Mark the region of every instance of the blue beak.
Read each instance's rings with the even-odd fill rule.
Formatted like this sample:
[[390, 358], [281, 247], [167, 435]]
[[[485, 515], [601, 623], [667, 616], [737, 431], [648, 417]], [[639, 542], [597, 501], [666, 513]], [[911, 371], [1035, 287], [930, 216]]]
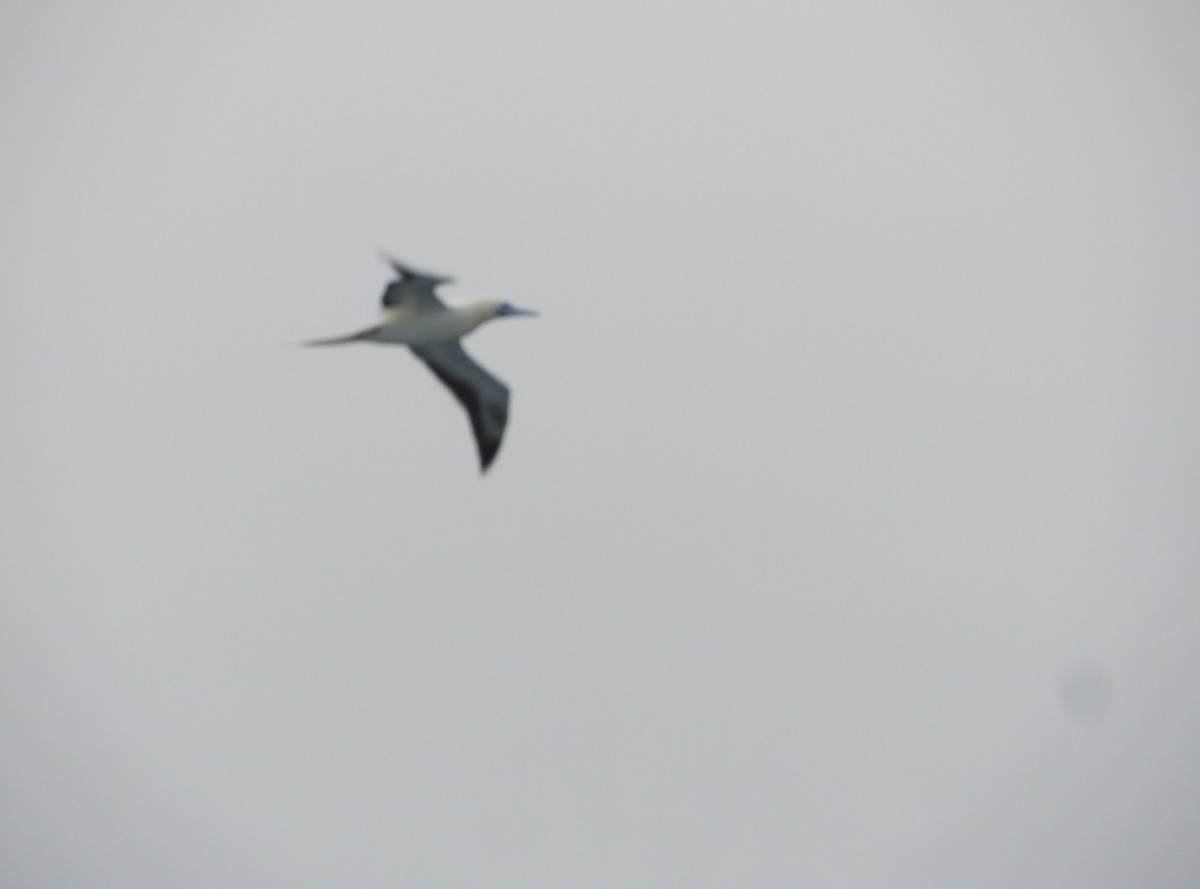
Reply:
[[520, 308], [508, 303], [503, 303], [497, 311], [497, 317], [508, 316], [538, 316], [536, 311]]

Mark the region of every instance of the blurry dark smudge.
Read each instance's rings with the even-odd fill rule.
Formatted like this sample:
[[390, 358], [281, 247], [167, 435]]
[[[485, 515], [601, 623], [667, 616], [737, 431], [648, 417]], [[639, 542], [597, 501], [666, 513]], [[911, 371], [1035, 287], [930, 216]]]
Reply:
[[1102, 667], [1095, 664], [1077, 667], [1065, 673], [1059, 684], [1058, 688], [1061, 705], [1068, 715], [1082, 723], [1091, 726], [1099, 725], [1106, 719], [1112, 709], [1114, 698], [1113, 684], [1107, 673]]

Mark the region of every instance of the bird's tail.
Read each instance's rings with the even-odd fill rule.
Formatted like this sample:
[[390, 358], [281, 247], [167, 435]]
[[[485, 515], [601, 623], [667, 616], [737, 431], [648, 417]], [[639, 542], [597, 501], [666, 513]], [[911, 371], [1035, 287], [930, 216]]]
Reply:
[[351, 334], [337, 337], [314, 340], [301, 343], [299, 344], [303, 346], [327, 346], [338, 345], [373, 339], [375, 335], [379, 332], [380, 328], [377, 326]]

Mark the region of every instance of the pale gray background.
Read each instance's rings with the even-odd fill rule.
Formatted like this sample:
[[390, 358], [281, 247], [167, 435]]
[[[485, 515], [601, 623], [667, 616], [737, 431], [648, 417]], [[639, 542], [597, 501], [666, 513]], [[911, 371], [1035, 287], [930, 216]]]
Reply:
[[[3, 554], [0, 603], [0, 887], [11, 888], [337, 887], [1181, 887], [1200, 886], [1200, 418], [1196, 409], [1200, 276], [1200, 6], [1193, 2], [771, 2], [23, 3], [0, 13], [0, 241]], [[426, 370], [398, 349], [299, 350], [285, 344], [369, 323], [386, 277], [376, 247], [461, 279], [448, 296], [498, 296], [543, 310], [541, 320], [497, 322], [469, 344], [515, 390], [512, 424], [494, 472], [480, 479], [464, 416]]]

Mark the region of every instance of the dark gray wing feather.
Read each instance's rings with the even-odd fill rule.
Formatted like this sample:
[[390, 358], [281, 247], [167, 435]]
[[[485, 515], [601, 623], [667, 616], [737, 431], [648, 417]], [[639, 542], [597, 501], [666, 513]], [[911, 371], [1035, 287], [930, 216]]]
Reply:
[[486, 371], [471, 358], [457, 341], [409, 347], [451, 391], [468, 413], [478, 448], [482, 471], [486, 471], [497, 455], [508, 418], [509, 391], [506, 385]]
[[452, 278], [418, 271], [385, 254], [384, 256], [396, 273], [396, 277], [386, 288], [382, 297], [383, 307], [413, 306], [422, 308], [441, 307], [443, 304], [435, 291], [440, 284], [452, 282]]

